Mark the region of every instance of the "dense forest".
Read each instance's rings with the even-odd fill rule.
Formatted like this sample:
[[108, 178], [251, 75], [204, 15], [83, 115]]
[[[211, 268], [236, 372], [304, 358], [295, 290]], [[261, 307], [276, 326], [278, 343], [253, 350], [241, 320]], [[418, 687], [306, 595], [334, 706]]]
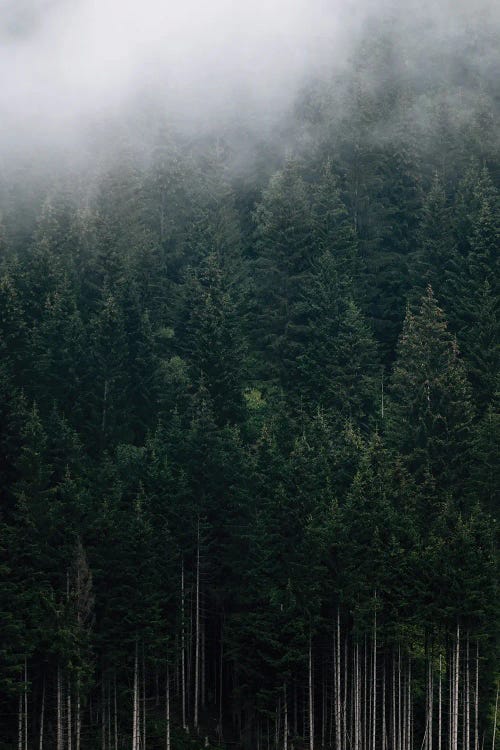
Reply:
[[204, 747], [261, 750], [493, 750], [498, 739], [498, 528], [500, 154], [498, 69], [485, 63], [498, 41], [489, 29], [477, 30], [453, 49], [425, 57], [383, 22], [369, 26], [348, 67], [304, 87], [289, 113], [259, 137], [239, 126], [186, 135], [152, 114], [146, 138], [124, 131], [84, 165], [32, 158], [4, 160], [0, 177], [0, 748], [7, 750], [179, 750]]

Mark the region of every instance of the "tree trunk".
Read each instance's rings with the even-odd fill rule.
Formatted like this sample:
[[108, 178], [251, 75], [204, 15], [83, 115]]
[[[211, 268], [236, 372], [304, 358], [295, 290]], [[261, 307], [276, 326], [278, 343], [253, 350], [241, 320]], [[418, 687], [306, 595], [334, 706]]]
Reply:
[[106, 696], [105, 681], [104, 674], [102, 674], [101, 691], [101, 746], [102, 750], [106, 750]]
[[470, 750], [470, 669], [469, 665], [470, 649], [470, 644], [469, 633], [467, 633], [466, 642], [466, 668], [465, 701], [465, 718], [464, 722], [465, 728], [465, 737], [464, 750]]
[[28, 676], [27, 659], [25, 656], [24, 665], [24, 686], [23, 690], [24, 712], [24, 750], [28, 750]]
[[308, 668], [309, 684], [309, 689], [308, 693], [309, 701], [309, 750], [314, 750], [314, 707], [313, 684], [313, 676], [312, 653], [312, 644], [311, 633], [309, 639], [309, 664]]
[[186, 675], [185, 642], [185, 591], [184, 568], [184, 560], [182, 557], [181, 566], [181, 682], [182, 704], [182, 721], [183, 729], [186, 730]]
[[[46, 679], [44, 674], [42, 693], [42, 699], [40, 717], [39, 742], [39, 750], [43, 750], [44, 731], [45, 713], [45, 707], [46, 685]], [[76, 749], [79, 750], [79, 748]]]
[[197, 533], [197, 549], [196, 572], [195, 608], [195, 656], [194, 693], [194, 728], [198, 729], [199, 696], [200, 642], [200, 522], [198, 518]]
[[438, 750], [442, 750], [442, 655], [440, 652], [439, 659], [439, 675], [438, 698]]
[[454, 722], [453, 737], [453, 750], [458, 750], [458, 712], [459, 690], [459, 679], [460, 657], [460, 627], [457, 623], [456, 642], [455, 673], [454, 684], [453, 711]]
[[284, 750], [288, 750], [288, 712], [287, 689], [286, 682], [283, 689], [284, 697], [284, 723], [283, 742], [283, 746]]
[[138, 725], [138, 645], [136, 640], [135, 650], [134, 671], [134, 685], [133, 708], [133, 716], [132, 739], [132, 750], [139, 750], [138, 745], [138, 731], [137, 733]]
[[115, 670], [114, 677], [114, 701], [113, 699], [114, 707], [114, 750], [118, 750], [118, 722], [117, 699], [117, 693], [116, 674]]
[[495, 707], [493, 724], [492, 745], [492, 750], [495, 750], [496, 734], [497, 727], [498, 709], [499, 686], [498, 682], [497, 685]]
[[144, 651], [144, 645], [143, 643], [142, 656], [142, 750], [146, 750], [147, 738], [147, 727], [146, 722], [147, 718], [146, 703], [146, 673]]
[[23, 696], [20, 691], [18, 702], [18, 750], [23, 750]]
[[67, 750], [72, 750], [72, 739], [73, 735], [72, 718], [72, 709], [71, 688], [71, 684], [70, 679], [68, 676], [67, 687]]
[[[373, 693], [373, 703], [372, 726], [372, 750], [376, 750], [376, 728], [377, 694], [377, 614], [375, 609], [374, 618], [374, 631], [373, 654], [373, 673], [372, 677]], [[376, 602], [376, 594], [375, 596], [375, 604]]]
[[56, 732], [56, 744], [57, 750], [63, 750], [63, 738], [62, 715], [62, 690], [61, 669], [58, 665], [57, 672], [57, 717], [56, 721], [57, 725]]
[[169, 668], [167, 664], [166, 683], [166, 750], [171, 750], [171, 737], [170, 714], [170, 677]]
[[475, 715], [474, 719], [475, 723], [474, 740], [474, 750], [479, 750], [479, 645], [477, 641], [476, 646], [476, 658], [475, 681]]
[[81, 744], [81, 706], [80, 685], [80, 681], [78, 677], [77, 681], [76, 702], [75, 732], [75, 746], [76, 750], [80, 750]]
[[341, 662], [341, 651], [342, 645], [340, 639], [340, 611], [337, 609], [337, 647], [335, 656], [337, 665], [336, 669], [335, 702], [335, 723], [337, 738], [337, 746], [338, 750], [343, 750], [342, 743], [342, 727], [341, 700], [342, 700], [340, 684], [340, 675], [342, 667]]

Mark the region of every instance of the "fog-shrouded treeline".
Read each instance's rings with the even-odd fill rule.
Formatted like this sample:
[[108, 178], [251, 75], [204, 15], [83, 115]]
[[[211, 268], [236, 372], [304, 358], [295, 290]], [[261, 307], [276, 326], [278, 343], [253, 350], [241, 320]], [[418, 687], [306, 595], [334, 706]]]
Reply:
[[418, 65], [383, 23], [372, 25], [347, 70], [302, 90], [291, 113], [262, 138], [229, 129], [187, 136], [159, 126], [145, 149], [120, 137], [110, 157], [68, 170], [19, 162], [5, 169], [0, 186], [0, 746], [1, 750], [179, 750], [202, 747], [265, 750], [487, 750], [498, 742], [498, 515], [500, 154], [498, 89], [489, 30], [442, 58], [437, 47]]

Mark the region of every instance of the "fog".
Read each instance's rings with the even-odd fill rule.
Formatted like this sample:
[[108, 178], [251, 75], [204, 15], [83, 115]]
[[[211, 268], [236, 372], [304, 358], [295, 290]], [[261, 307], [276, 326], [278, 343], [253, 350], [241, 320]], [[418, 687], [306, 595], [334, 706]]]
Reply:
[[257, 0], [250, 2], [221, 0], [0, 0], [0, 71], [2, 84], [0, 128], [0, 148], [9, 152], [29, 144], [79, 143], [93, 127], [115, 124], [126, 113], [153, 105], [162, 109], [169, 123], [199, 126], [237, 116], [254, 119], [258, 127], [287, 109], [300, 86], [310, 77], [341, 71], [348, 61], [360, 29], [369, 18], [398, 11], [410, 35], [415, 27], [415, 13], [426, 22], [426, 37], [418, 43], [438, 48], [460, 38], [472, 21], [494, 11], [494, 2], [471, 4], [458, 1], [423, 4], [408, 0], [404, 7], [389, 0]]
[[334, 40], [339, 41], [339, 13], [325, 0], [255, 0], [251, 3], [235, 3], [230, 0], [185, 0], [175, 3], [169, 0], [12, 0], [3, 1], [0, 64], [2, 78], [2, 140], [31, 136], [70, 137], [87, 125], [114, 116], [134, 100], [162, 102], [170, 118], [208, 118], [242, 106], [278, 109], [304, 77], [323, 63]]

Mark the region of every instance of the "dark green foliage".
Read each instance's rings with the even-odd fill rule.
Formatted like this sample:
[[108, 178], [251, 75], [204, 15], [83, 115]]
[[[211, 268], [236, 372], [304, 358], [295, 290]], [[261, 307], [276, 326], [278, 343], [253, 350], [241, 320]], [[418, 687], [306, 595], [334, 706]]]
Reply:
[[[475, 654], [479, 651], [478, 746], [491, 744], [498, 657], [497, 531], [500, 421], [498, 408], [500, 200], [496, 94], [477, 71], [466, 84], [448, 81], [436, 59], [421, 63], [380, 18], [357, 53], [354, 72], [305, 89], [287, 126], [251, 149], [231, 132], [181, 137], [158, 125], [153, 146], [115, 148], [98, 168], [92, 165], [64, 190], [50, 178], [36, 195], [1, 176], [0, 281], [0, 747], [38, 747], [43, 724], [43, 747], [65, 750], [72, 721], [72, 747], [77, 748], [77, 712], [82, 720], [80, 750], [117, 748], [131, 747], [134, 704], [139, 716], [140, 750], [166, 748], [167, 672], [173, 750], [201, 746], [277, 750], [285, 745], [285, 714], [289, 733], [286, 746], [399, 750], [405, 746], [432, 748], [425, 734], [427, 667], [433, 667], [435, 698], [442, 666], [443, 736], [432, 747], [471, 750], [476, 711], [466, 703], [475, 696]], [[392, 737], [392, 670], [402, 670], [403, 690], [412, 667], [411, 736], [403, 746]], [[449, 712], [457, 626], [461, 631], [458, 747], [454, 746]], [[357, 737], [353, 711], [356, 688], [366, 716], [356, 718], [367, 729], [376, 698], [375, 742]], [[342, 684], [341, 718], [335, 715], [338, 678]], [[346, 744], [338, 741], [336, 722], [345, 720]], [[382, 742], [382, 700], [386, 700], [386, 736]], [[468, 709], [471, 728], [469, 744], [463, 734]], [[57, 716], [65, 726], [58, 741]]]

